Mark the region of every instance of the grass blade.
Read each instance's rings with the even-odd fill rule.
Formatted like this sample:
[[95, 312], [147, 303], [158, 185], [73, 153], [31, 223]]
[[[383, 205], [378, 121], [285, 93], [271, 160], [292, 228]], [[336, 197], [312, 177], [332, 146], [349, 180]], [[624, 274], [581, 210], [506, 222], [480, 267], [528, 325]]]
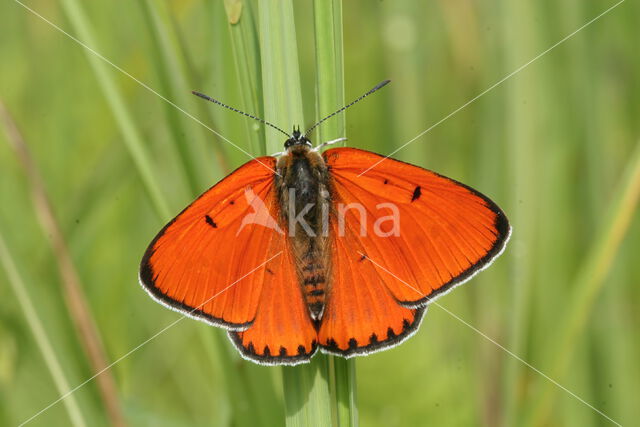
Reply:
[[[314, 18], [316, 65], [316, 91], [317, 97], [316, 120], [320, 120], [342, 106], [345, 101], [342, 18], [342, 5], [341, 0], [332, 0], [326, 1], [314, 0]], [[332, 400], [332, 411], [335, 425], [344, 426], [358, 426], [358, 417], [356, 403], [356, 392], [355, 359], [345, 359], [340, 357], [328, 356], [329, 362], [330, 384], [330, 396]], [[339, 114], [317, 128], [316, 144], [345, 136], [345, 114]]]
[[[240, 0], [225, 0], [225, 9], [227, 16], [232, 47], [238, 79], [239, 86], [243, 102], [241, 109], [258, 117], [263, 117], [264, 111], [262, 107], [262, 78], [261, 74], [259, 38], [252, 8], [251, 2], [244, 2]], [[250, 142], [249, 146], [253, 155], [264, 155], [264, 127], [258, 123], [247, 119], [246, 121], [248, 138]]]
[[[267, 0], [259, 3], [261, 59], [265, 118], [278, 126], [304, 125], [298, 64], [297, 46], [292, 1]], [[310, 364], [282, 368], [286, 418], [286, 426], [331, 425], [331, 408], [329, 399], [328, 370], [327, 357], [318, 353]], [[277, 152], [282, 150], [283, 135], [272, 129], [266, 128], [266, 152]]]
[[[566, 300], [570, 302], [564, 321], [560, 321], [559, 325], [563, 325], [550, 348], [556, 348], [557, 358], [550, 375], [560, 382], [564, 376], [593, 309], [598, 295], [601, 291], [621, 243], [628, 230], [634, 215], [637, 211], [640, 197], [640, 143], [638, 143], [634, 153], [631, 157], [619, 191], [614, 197], [614, 202], [601, 231], [589, 251], [575, 279], [573, 296]], [[548, 420], [556, 388], [546, 381], [539, 393], [540, 398], [536, 407], [532, 412], [535, 420], [533, 425], [544, 425]]]
[[[281, 2], [273, 0], [268, 0], [259, 3], [260, 37], [263, 96], [265, 119], [286, 130], [291, 126], [304, 125], [304, 118], [301, 95], [301, 89], [293, 9], [293, 3], [289, 0]], [[282, 152], [284, 139], [282, 134], [271, 128], [266, 128], [266, 152]]]
[[[108, 364], [102, 340], [86, 298], [80, 278], [67, 246], [66, 242], [59, 224], [55, 216], [43, 183], [43, 179], [32, 158], [27, 145], [9, 113], [0, 100], [0, 117], [8, 140], [16, 154], [29, 179], [33, 204], [43, 232], [47, 236], [57, 263], [63, 286], [62, 290], [70, 316], [73, 322], [88, 360], [94, 373], [102, 372]], [[102, 401], [112, 425], [121, 426], [125, 424], [117, 393], [115, 381], [110, 372], [104, 372], [96, 378]]]
[[[187, 105], [187, 96], [191, 96], [190, 92], [193, 90], [185, 77], [187, 74], [178, 58], [175, 36], [161, 17], [167, 14], [162, 2], [157, 2], [150, 0], [144, 0], [140, 2], [144, 18], [150, 33], [152, 44], [152, 51], [149, 56], [154, 62], [154, 69], [157, 73], [161, 91], [169, 99], [180, 105]], [[185, 177], [190, 193], [195, 196], [200, 192], [195, 168], [184, 122], [188, 118], [171, 105], [164, 102], [167, 123], [173, 144], [182, 164]], [[158, 10], [160, 6], [162, 10]]]
[[[63, 396], [70, 390], [69, 384], [65, 377], [64, 372], [58, 360], [42, 323], [35, 308], [9, 251], [1, 234], [0, 235], [0, 262], [5, 270], [10, 284], [18, 300], [19, 305], [24, 314], [30, 329], [33, 334], [39, 349], [49, 370], [60, 395]], [[62, 400], [67, 411], [72, 425], [78, 427], [82, 427], [86, 425], [83, 417], [75, 397], [71, 394]]]
[[286, 427], [323, 426], [332, 426], [331, 400], [328, 375], [329, 370], [328, 359], [324, 354], [317, 354], [309, 364], [282, 368], [283, 384], [285, 404], [286, 422]]
[[[505, 123], [506, 140], [511, 142], [506, 148], [512, 168], [511, 173], [513, 181], [511, 207], [508, 211], [514, 232], [511, 238], [511, 247], [522, 245], [528, 253], [516, 255], [515, 251], [510, 251], [513, 282], [510, 299], [509, 349], [516, 354], [526, 354], [526, 335], [531, 312], [530, 303], [534, 288], [531, 259], [534, 255], [533, 245], [529, 246], [522, 243], [535, 241], [535, 221], [534, 212], [527, 206], [516, 202], [522, 194], [535, 195], [534, 185], [537, 172], [532, 166], [532, 159], [537, 157], [537, 146], [533, 126], [528, 113], [528, 108], [520, 100], [532, 96], [532, 86], [524, 79], [512, 81], [510, 89], [505, 95], [507, 117]], [[517, 43], [509, 44], [506, 52], [505, 65], [506, 69], [513, 69], [527, 56], [523, 52], [535, 51], [534, 46], [537, 37], [536, 30], [528, 18], [534, 13], [535, 5], [531, 3], [517, 5], [511, 2], [506, 2], [501, 16], [505, 35], [511, 34], [514, 22], [518, 23]], [[505, 425], [516, 425], [523, 402], [521, 391], [526, 374], [521, 363], [510, 357], [505, 364], [504, 417], [503, 421]]]
[[96, 41], [83, 8], [78, 0], [62, 0], [63, 8], [77, 35], [78, 39], [90, 48], [85, 48], [86, 56], [93, 70], [100, 87], [109, 105], [123, 136], [123, 139], [143, 182], [148, 195], [158, 214], [163, 220], [169, 217], [169, 210], [166, 202], [161, 193], [153, 174], [147, 151], [141, 138], [139, 131], [119, 89], [115, 83], [108, 65], [90, 49], [96, 49], [98, 45]]

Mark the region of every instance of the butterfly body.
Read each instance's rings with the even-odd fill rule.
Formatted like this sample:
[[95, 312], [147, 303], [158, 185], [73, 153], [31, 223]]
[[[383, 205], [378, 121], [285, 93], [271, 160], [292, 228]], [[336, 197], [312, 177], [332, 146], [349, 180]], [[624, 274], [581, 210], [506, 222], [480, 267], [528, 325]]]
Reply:
[[329, 285], [330, 251], [328, 227], [331, 197], [328, 169], [321, 155], [311, 149], [310, 141], [294, 131], [293, 137], [285, 144], [287, 151], [278, 159], [275, 179], [277, 191], [277, 198], [280, 208], [282, 228], [286, 230], [295, 264], [297, 278], [311, 317], [316, 323], [320, 321], [324, 308], [327, 289]]

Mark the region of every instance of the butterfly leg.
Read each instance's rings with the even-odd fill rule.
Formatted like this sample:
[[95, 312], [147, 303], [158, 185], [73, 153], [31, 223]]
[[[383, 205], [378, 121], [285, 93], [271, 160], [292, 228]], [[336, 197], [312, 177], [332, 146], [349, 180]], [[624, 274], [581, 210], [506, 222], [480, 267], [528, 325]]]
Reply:
[[319, 151], [326, 146], [327, 146], [340, 142], [345, 141], [348, 139], [343, 137], [344, 138], [340, 138], [332, 140], [322, 143], [319, 145], [313, 148], [312, 151], [318, 152]]

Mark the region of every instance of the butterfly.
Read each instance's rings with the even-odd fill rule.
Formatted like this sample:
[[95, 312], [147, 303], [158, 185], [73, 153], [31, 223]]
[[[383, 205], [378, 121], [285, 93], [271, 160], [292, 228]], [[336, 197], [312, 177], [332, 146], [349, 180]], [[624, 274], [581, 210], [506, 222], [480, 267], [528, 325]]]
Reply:
[[[265, 365], [293, 365], [308, 362], [317, 351], [347, 357], [372, 353], [398, 345], [416, 332], [430, 302], [464, 282], [491, 263], [503, 251], [512, 230], [503, 211], [486, 196], [463, 184], [423, 168], [356, 148], [332, 148], [320, 153], [326, 143], [314, 148], [307, 134], [324, 119], [303, 134], [296, 128], [284, 143], [285, 152], [250, 160], [197, 198], [158, 233], [142, 257], [139, 281], [155, 300], [184, 314], [227, 330], [231, 341], [244, 358]], [[343, 110], [386, 84], [387, 80], [336, 113]], [[211, 97], [195, 94], [229, 108]]]

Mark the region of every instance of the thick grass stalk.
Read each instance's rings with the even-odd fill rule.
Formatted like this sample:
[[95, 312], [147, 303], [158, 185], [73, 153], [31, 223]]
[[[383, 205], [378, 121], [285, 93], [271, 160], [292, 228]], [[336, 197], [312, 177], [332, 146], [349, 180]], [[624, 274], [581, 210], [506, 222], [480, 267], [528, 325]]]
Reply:
[[[342, 11], [342, 5], [341, 0], [314, 0], [314, 16], [316, 67], [316, 95], [317, 105], [316, 120], [320, 120], [344, 104], [345, 100], [344, 77]], [[332, 407], [332, 416], [335, 425], [344, 426], [354, 426], [358, 424], [358, 417], [356, 403], [356, 390], [355, 359], [346, 359], [339, 357], [329, 356], [330, 392]], [[345, 114], [340, 114], [317, 127], [316, 144], [345, 136]]]
[[[304, 125], [295, 26], [292, 1], [265, 0], [259, 3], [260, 38], [264, 108], [265, 118], [278, 126]], [[331, 408], [329, 396], [328, 369], [327, 358], [322, 355], [317, 355], [310, 364], [282, 368], [283, 386], [287, 426], [324, 425], [331, 425]], [[267, 127], [266, 132], [266, 152], [272, 153], [282, 151], [283, 135]]]
[[[263, 99], [265, 119], [288, 131], [291, 126], [304, 125], [304, 120], [295, 28], [295, 20], [293, 14], [293, 4], [290, 0], [281, 2], [273, 0], [269, 0], [259, 3], [261, 60], [262, 70]], [[267, 126], [265, 144], [267, 152], [277, 152], [282, 151], [285, 138], [282, 134]]]
[[[628, 230], [634, 215], [637, 211], [640, 198], [640, 143], [638, 143], [634, 153], [629, 161], [628, 167], [621, 181], [621, 185], [599, 234], [584, 260], [573, 285], [574, 293], [567, 301], [569, 302], [564, 320], [557, 324], [563, 325], [551, 347], [556, 349], [557, 358], [549, 376], [560, 382], [565, 377], [569, 364], [587, 325], [589, 317], [593, 310], [597, 297], [601, 291], [619, 248]], [[538, 394], [541, 397], [532, 413], [535, 420], [531, 425], [543, 425], [549, 422], [548, 418], [557, 388], [547, 382]]]
[[[0, 235], [0, 263], [5, 270], [10, 285], [17, 298], [19, 306], [23, 312], [28, 325], [34, 336], [37, 345], [54, 382], [60, 396], [64, 396], [70, 389], [69, 383], [66, 378], [63, 370], [54, 351], [53, 347], [47, 336], [46, 331], [35, 307], [10, 253], [1, 234]], [[62, 402], [67, 412], [72, 425], [76, 427], [82, 427], [86, 425], [85, 421], [75, 397], [71, 394], [63, 399]]]
[[[122, 133], [125, 144], [141, 177], [146, 191], [158, 214], [163, 220], [169, 217], [169, 210], [166, 202], [162, 195], [153, 173], [149, 156], [142, 140], [134, 119], [125, 102], [123, 95], [115, 83], [112, 74], [111, 66], [93, 52], [85, 48], [86, 56], [94, 72], [95, 76]], [[92, 50], [98, 51], [98, 46], [85, 12], [79, 0], [63, 0], [62, 3], [64, 11], [73, 27], [78, 39]]]

